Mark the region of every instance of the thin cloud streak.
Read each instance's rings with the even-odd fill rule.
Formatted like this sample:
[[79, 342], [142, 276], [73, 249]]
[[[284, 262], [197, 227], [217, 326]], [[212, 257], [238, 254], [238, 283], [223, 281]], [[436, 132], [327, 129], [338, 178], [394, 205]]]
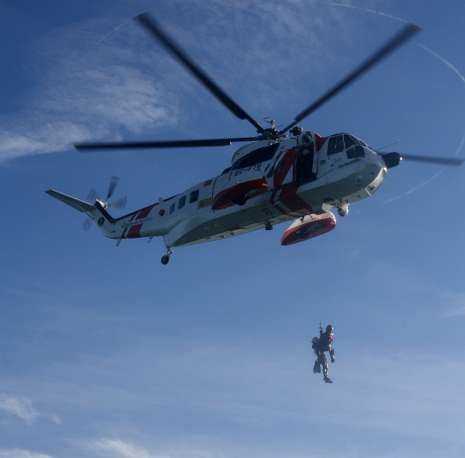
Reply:
[[148, 66], [134, 66], [138, 54], [135, 48], [124, 49], [118, 40], [96, 44], [101, 21], [90, 21], [74, 27], [56, 32], [43, 42], [38, 44], [36, 52], [40, 57], [35, 74], [38, 81], [38, 90], [24, 103], [28, 108], [5, 117], [2, 121], [4, 128], [0, 138], [0, 162], [25, 155], [59, 152], [69, 150], [73, 143], [101, 137], [117, 139], [125, 132], [139, 133], [145, 129], [177, 123], [176, 97], [166, 97], [162, 85], [157, 82]]
[[34, 452], [29, 450], [21, 449], [0, 449], [0, 458], [53, 458], [51, 455]]
[[0, 394], [0, 410], [7, 413], [12, 415], [22, 420], [28, 424], [32, 424], [39, 416], [39, 412], [32, 406], [32, 402], [26, 398], [15, 397], [4, 394]]
[[446, 307], [446, 311], [443, 312], [443, 318], [448, 318], [465, 317], [465, 293], [458, 293], [454, 294], [449, 294], [445, 297], [444, 301], [447, 303]]
[[17, 397], [0, 393], [0, 411], [14, 416], [23, 421], [27, 424], [30, 425], [40, 418], [46, 419], [58, 425], [62, 424], [62, 420], [58, 415], [54, 414], [41, 413], [34, 407], [30, 399], [23, 397]]
[[146, 449], [133, 443], [124, 441], [120, 439], [107, 438], [103, 438], [86, 444], [86, 448], [87, 448], [95, 453], [99, 456], [103, 456], [115, 458], [155, 458], [155, 456]]

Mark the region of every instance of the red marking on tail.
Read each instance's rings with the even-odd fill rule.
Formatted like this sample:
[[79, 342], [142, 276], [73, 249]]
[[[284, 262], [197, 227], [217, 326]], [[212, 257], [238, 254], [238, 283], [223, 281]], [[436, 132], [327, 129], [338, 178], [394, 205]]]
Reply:
[[141, 222], [140, 224], [136, 224], [131, 227], [128, 232], [126, 236], [126, 238], [136, 238], [140, 237], [140, 231], [142, 227], [143, 224]]

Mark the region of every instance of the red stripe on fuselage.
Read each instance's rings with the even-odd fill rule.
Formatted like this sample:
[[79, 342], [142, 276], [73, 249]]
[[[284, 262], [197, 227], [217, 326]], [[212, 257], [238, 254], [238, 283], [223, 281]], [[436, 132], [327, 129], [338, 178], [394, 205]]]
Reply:
[[143, 224], [141, 222], [140, 224], [136, 224], [131, 227], [128, 232], [126, 236], [126, 238], [136, 238], [140, 237], [140, 231], [142, 227]]
[[149, 206], [142, 209], [137, 213], [136, 220], [142, 219], [147, 217], [150, 212], [155, 206], [156, 204]]
[[267, 184], [264, 178], [252, 180], [237, 184], [218, 193], [215, 197], [212, 207], [213, 210], [218, 210], [227, 208], [233, 205], [242, 204], [246, 202], [250, 193], [255, 192], [258, 194], [267, 190]]

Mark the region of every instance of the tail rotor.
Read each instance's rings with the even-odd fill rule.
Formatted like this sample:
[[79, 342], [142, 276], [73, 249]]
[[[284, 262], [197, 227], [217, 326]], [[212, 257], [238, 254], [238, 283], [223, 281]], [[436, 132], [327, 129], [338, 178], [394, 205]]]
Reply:
[[116, 176], [112, 176], [110, 180], [110, 181], [105, 201], [109, 202], [115, 191], [118, 185], [120, 178]]
[[[119, 210], [125, 208], [127, 203], [127, 195], [123, 196], [116, 199], [112, 199], [120, 180], [120, 178], [116, 176], [112, 176], [109, 184], [105, 199], [100, 198], [94, 188], [90, 190], [86, 198], [86, 202], [93, 204], [98, 201], [102, 204], [105, 209], [113, 208]], [[89, 217], [84, 220], [82, 225], [84, 230], [87, 231], [91, 228], [93, 220]]]
[[[90, 203], [94, 204], [97, 197], [97, 193], [96, 193], [95, 189], [91, 189], [88, 194], [86, 198], [86, 201]], [[93, 220], [89, 217], [88, 217], [83, 221], [82, 226], [84, 231], [86, 231], [90, 230]]]
[[125, 195], [126, 196], [121, 197], [116, 200], [108, 202], [108, 207], [111, 208], [118, 209], [122, 209], [126, 207], [127, 203], [127, 196]]

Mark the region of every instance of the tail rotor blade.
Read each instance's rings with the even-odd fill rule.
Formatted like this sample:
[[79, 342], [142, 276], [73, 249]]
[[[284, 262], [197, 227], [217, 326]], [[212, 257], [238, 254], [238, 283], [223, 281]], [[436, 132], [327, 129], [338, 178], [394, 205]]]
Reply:
[[95, 190], [96, 189], [91, 189], [88, 194], [86, 198], [86, 201], [89, 202], [94, 203], [95, 199], [97, 198], [97, 194]]
[[84, 220], [82, 226], [84, 231], [88, 231], [91, 227], [92, 225], [92, 220], [90, 218], [86, 218], [88, 219]]
[[110, 207], [113, 208], [118, 209], [122, 209], [126, 207], [127, 201], [127, 196], [124, 196], [120, 198], [112, 202], [111, 201]]
[[119, 177], [113, 176], [112, 176], [110, 180], [110, 182], [106, 198], [105, 200], [108, 201], [112, 196], [117, 186], [119, 181]]

